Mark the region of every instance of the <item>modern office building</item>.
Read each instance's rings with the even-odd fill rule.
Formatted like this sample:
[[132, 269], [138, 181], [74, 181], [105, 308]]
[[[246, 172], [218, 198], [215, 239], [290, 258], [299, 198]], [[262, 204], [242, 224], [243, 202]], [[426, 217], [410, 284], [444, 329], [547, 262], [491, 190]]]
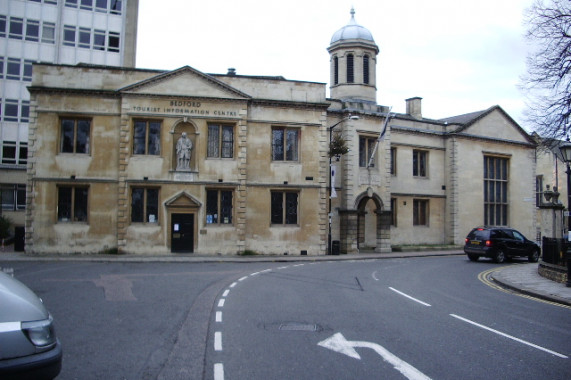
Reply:
[[28, 148], [28, 126], [30, 119], [30, 95], [27, 89], [31, 82], [33, 64], [37, 62], [60, 64], [75, 64], [80, 63], [127, 67], [135, 67], [138, 8], [138, 0], [1, 0], [0, 5], [0, 164], [1, 211], [3, 215], [9, 217], [16, 226], [25, 226], [26, 171]]

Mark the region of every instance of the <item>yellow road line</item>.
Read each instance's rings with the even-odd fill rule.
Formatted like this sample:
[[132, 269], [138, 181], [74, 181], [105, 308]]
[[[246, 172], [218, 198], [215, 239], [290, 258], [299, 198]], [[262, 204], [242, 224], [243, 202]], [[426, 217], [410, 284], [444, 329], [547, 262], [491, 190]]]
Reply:
[[515, 295], [532, 300], [538, 301], [544, 303], [569, 309], [571, 309], [571, 306], [569, 306], [562, 304], [546, 300], [526, 294], [509, 289], [505, 288], [501, 286], [496, 283], [488, 277], [494, 272], [505, 268], [508, 266], [502, 266], [504, 267], [493, 268], [482, 272], [478, 274], [478, 279], [485, 284], [495, 289], [506, 293]]

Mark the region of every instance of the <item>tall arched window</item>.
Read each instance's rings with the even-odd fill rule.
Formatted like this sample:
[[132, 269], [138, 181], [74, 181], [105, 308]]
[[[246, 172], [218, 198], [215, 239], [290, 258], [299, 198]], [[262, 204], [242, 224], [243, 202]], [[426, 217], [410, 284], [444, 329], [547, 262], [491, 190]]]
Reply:
[[347, 68], [346, 66], [347, 72], [347, 83], [353, 83], [354, 81], [354, 58], [353, 54], [348, 54], [347, 57]]
[[338, 82], [339, 74], [338, 58], [337, 56], [333, 58], [334, 62], [334, 83], [335, 85], [338, 84], [339, 80]]
[[363, 80], [364, 84], [369, 84], [369, 57], [368, 55], [364, 55], [363, 60]]

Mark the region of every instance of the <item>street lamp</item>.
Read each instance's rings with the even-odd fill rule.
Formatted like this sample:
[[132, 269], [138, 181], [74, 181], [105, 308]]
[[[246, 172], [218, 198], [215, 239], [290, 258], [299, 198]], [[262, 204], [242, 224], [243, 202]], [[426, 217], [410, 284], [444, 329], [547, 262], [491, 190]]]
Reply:
[[570, 235], [571, 227], [571, 170], [570, 166], [571, 160], [571, 143], [567, 137], [567, 141], [561, 145], [560, 145], [559, 149], [563, 159], [566, 164], [567, 184], [568, 201], [567, 205], [568, 213], [568, 239], [566, 255], [567, 273], [567, 279], [566, 286], [571, 288], [571, 245], [569, 242], [571, 239], [571, 233]]
[[[332, 209], [331, 211], [332, 205], [331, 197], [332, 193], [332, 156], [330, 151], [329, 153], [329, 171], [328, 194], [329, 198], [328, 207], [328, 255], [332, 255]], [[333, 129], [338, 125], [347, 120], [358, 120], [360, 116], [350, 115], [345, 117], [339, 121], [328, 128], [329, 132], [329, 149], [331, 149], [332, 135]]]

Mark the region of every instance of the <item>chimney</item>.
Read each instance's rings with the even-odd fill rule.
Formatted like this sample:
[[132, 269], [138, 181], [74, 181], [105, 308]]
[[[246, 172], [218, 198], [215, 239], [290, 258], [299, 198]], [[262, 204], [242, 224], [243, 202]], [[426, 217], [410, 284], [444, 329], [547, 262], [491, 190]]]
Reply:
[[234, 68], [228, 68], [228, 70], [227, 75], [231, 76], [235, 76], [236, 74], [236, 69]]
[[406, 100], [406, 114], [407, 114], [415, 118], [420, 119], [422, 118], [421, 102], [422, 98], [420, 97], [415, 97], [407, 99]]

